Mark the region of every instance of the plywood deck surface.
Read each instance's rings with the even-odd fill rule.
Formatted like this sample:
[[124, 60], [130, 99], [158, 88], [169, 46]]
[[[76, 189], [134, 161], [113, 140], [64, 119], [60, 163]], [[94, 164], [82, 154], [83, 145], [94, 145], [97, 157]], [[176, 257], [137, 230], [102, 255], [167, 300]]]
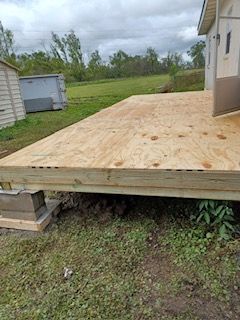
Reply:
[[180, 188], [184, 196], [197, 196], [196, 191], [219, 191], [218, 199], [224, 191], [234, 194], [231, 198], [239, 198], [240, 186], [240, 113], [216, 118], [212, 118], [212, 92], [190, 92], [183, 93], [133, 96], [90, 117], [60, 131], [7, 157], [0, 160], [0, 181], [27, 188], [42, 187], [50, 189], [102, 192], [147, 194], [154, 194], [165, 195], [169, 190], [169, 195], [178, 195]]

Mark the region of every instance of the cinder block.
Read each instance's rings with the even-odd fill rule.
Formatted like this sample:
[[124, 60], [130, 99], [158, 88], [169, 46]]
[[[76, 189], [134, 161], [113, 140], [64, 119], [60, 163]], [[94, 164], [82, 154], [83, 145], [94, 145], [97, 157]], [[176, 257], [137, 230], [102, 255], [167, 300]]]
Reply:
[[45, 205], [45, 202], [44, 195], [43, 191], [28, 191], [12, 192], [1, 190], [0, 195], [0, 212], [11, 211], [26, 212], [30, 213], [35, 212], [43, 206]]

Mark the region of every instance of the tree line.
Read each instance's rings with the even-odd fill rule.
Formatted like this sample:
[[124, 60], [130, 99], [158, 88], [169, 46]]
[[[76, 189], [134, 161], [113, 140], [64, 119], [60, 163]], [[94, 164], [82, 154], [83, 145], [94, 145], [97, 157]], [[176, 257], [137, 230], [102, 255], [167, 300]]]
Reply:
[[108, 58], [108, 62], [103, 60], [98, 50], [91, 53], [88, 63], [84, 61], [80, 40], [73, 30], [60, 37], [56, 32], [51, 32], [51, 40], [49, 49], [37, 50], [31, 53], [17, 53], [14, 37], [14, 33], [10, 30], [3, 27], [0, 21], [0, 58], [19, 67], [21, 75], [32, 75], [54, 73], [63, 73], [68, 82], [95, 80], [110, 78], [116, 78], [138, 76], [161, 74], [167, 73], [174, 74], [180, 69], [203, 68], [205, 63], [204, 53], [205, 45], [205, 41], [200, 41], [191, 47], [188, 53], [192, 61], [184, 61], [183, 56], [177, 52], [170, 52], [164, 57], [160, 57], [154, 48], [149, 47], [144, 55], [129, 55], [121, 49]]

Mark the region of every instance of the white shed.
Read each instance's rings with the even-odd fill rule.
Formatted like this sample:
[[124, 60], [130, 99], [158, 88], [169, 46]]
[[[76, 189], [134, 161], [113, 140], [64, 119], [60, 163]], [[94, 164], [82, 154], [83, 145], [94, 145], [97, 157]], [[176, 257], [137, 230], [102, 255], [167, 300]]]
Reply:
[[15, 67], [4, 61], [0, 60], [0, 128], [12, 125], [18, 120], [24, 119], [26, 115], [25, 108], [21, 96], [18, 76], [18, 68]]

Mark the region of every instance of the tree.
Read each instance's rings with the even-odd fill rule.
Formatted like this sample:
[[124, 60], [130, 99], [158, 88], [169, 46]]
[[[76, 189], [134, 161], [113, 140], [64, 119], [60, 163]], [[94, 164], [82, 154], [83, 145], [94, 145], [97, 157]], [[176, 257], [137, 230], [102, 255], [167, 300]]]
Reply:
[[49, 53], [48, 52], [40, 51], [36, 51], [30, 54], [28, 53], [24, 53], [17, 56], [17, 61], [21, 68], [21, 72], [20, 70], [21, 75], [34, 75], [50, 73], [61, 73], [65, 72], [65, 66], [63, 62], [63, 60], [59, 59], [56, 58]]
[[156, 73], [158, 70], [159, 65], [158, 56], [157, 52], [152, 48], [150, 46], [147, 50], [146, 56], [146, 60], [148, 64], [149, 68], [149, 73], [152, 74]]
[[88, 66], [93, 69], [95, 68], [99, 68], [102, 64], [102, 59], [100, 55], [98, 50], [95, 50], [91, 55], [90, 60]]
[[14, 49], [14, 36], [12, 32], [8, 29], [4, 29], [3, 25], [2, 24], [0, 20], [0, 58], [5, 60], [11, 62], [15, 61], [16, 57], [16, 55]]
[[57, 34], [53, 32], [52, 33], [51, 53], [56, 59], [60, 59], [67, 65], [75, 79], [80, 81], [83, 80], [84, 75], [85, 71], [85, 67], [82, 53], [80, 40], [72, 29], [68, 34], [65, 34], [61, 39]]
[[192, 58], [194, 68], [204, 68], [205, 64], [205, 49], [206, 45], [204, 40], [203, 42], [202, 40], [192, 46], [188, 52], [187, 51], [188, 55]]
[[53, 56], [58, 59], [62, 59], [65, 63], [68, 63], [68, 57], [67, 53], [66, 42], [64, 37], [60, 38], [56, 33], [53, 32], [51, 33], [52, 37], [52, 42], [50, 45]]
[[91, 55], [88, 65], [87, 72], [87, 78], [90, 79], [101, 79], [105, 77], [106, 77], [106, 68], [108, 68], [104, 65], [101, 57], [98, 50], [95, 50]]
[[83, 55], [82, 55], [80, 39], [76, 36], [74, 31], [72, 30], [69, 32], [70, 33], [65, 35], [65, 38], [63, 38], [65, 44], [67, 48], [68, 54], [72, 63], [75, 64], [77, 64], [84, 65], [83, 60]]
[[110, 64], [113, 68], [113, 76], [116, 77], [121, 77], [125, 75], [126, 65], [129, 60], [129, 58], [128, 54], [121, 50], [117, 51], [119, 52], [114, 53], [114, 55], [109, 57], [110, 59]]
[[[181, 54], [176, 52], [174, 53], [168, 52], [167, 56], [161, 59], [161, 71], [165, 73], [169, 73], [173, 67], [174, 70], [174, 68], [180, 69], [183, 67], [184, 63], [183, 58]], [[174, 67], [172, 66], [176, 66]]]

